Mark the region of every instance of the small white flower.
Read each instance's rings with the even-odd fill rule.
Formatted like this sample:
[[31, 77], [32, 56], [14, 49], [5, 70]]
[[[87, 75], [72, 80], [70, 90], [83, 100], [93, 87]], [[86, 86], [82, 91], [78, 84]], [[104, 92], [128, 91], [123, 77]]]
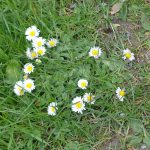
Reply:
[[88, 81], [84, 79], [80, 79], [78, 82], [78, 87], [82, 89], [86, 89], [88, 85]]
[[124, 60], [133, 61], [135, 59], [134, 54], [135, 53], [130, 53], [132, 52], [128, 49], [124, 50], [123, 51], [123, 56], [124, 54], [123, 58]]
[[49, 104], [47, 111], [48, 111], [48, 115], [52, 115], [52, 116], [56, 115], [57, 109], [58, 111], [57, 104], [56, 102], [53, 102]]
[[37, 37], [37, 35], [38, 37], [40, 32], [39, 28], [38, 30], [36, 26], [32, 26], [28, 28], [27, 28], [25, 32], [26, 38], [26, 39], [30, 41]]
[[31, 79], [26, 79], [28, 80], [24, 80], [24, 89], [30, 93], [31, 93], [31, 91], [35, 89], [34, 81]]
[[95, 59], [99, 58], [102, 54], [102, 52], [101, 48], [97, 47], [92, 47], [89, 52], [89, 56], [92, 57], [96, 58]]
[[18, 81], [18, 83], [17, 81], [14, 87], [14, 92], [17, 96], [21, 96], [24, 95], [24, 85], [22, 81]]
[[55, 47], [57, 45], [58, 41], [57, 39], [52, 38], [47, 42], [47, 46], [51, 48], [51, 47]]
[[88, 103], [93, 104], [95, 103], [95, 99], [94, 98], [95, 96], [91, 94], [93, 93], [85, 93], [83, 97], [83, 100]]
[[31, 51], [30, 48], [27, 48], [26, 54], [28, 58], [32, 60], [33, 59], [38, 57], [38, 55], [36, 51], [34, 50]]
[[37, 59], [35, 60], [36, 64], [41, 64], [43, 62], [39, 59]]
[[119, 100], [122, 101], [124, 100], [124, 97], [126, 93], [125, 94], [125, 89], [121, 89], [119, 86], [116, 91], [116, 94]]
[[44, 46], [43, 46], [33, 49], [37, 52], [38, 56], [43, 56], [45, 54], [46, 50]]
[[44, 46], [44, 45], [46, 41], [46, 40], [41, 37], [38, 37], [34, 39], [32, 44], [34, 48], [35, 47], [36, 48]]
[[80, 97], [75, 97], [72, 102], [72, 108], [71, 106], [72, 110], [73, 111], [79, 113], [81, 113], [82, 114], [84, 109], [85, 110], [86, 110], [85, 105], [83, 102], [82, 98]]
[[28, 63], [24, 65], [24, 70], [23, 68], [24, 72], [24, 73], [29, 74], [32, 72], [33, 72], [34, 68], [35, 67], [31, 64], [33, 63]]

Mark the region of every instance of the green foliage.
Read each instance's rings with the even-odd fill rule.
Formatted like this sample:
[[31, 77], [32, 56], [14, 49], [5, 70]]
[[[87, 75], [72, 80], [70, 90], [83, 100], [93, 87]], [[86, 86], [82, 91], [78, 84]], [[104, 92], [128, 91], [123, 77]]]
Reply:
[[[150, 97], [149, 92], [150, 88], [149, 69], [149, 65], [147, 62], [141, 63], [140, 52], [143, 47], [146, 51], [149, 43], [143, 33], [149, 31], [147, 15], [149, 14], [148, 6], [141, 0], [137, 2], [136, 0], [124, 2], [121, 10], [113, 16], [110, 13], [111, 8], [117, 1], [112, 0], [107, 2], [96, 0], [81, 1], [61, 0], [57, 1], [51, 0], [36, 0], [38, 1], [28, 0], [23, 1], [17, 0], [7, 0], [5, 1], [0, 1], [0, 22], [1, 26], [0, 31], [0, 80], [0, 143], [0, 149], [38, 149], [42, 150], [49, 149], [53, 150], [58, 149], [74, 150], [103, 149], [104, 144], [111, 148], [109, 141], [115, 137], [119, 136], [119, 142], [122, 145], [117, 149], [127, 149], [126, 145], [134, 146], [138, 146], [142, 143], [149, 145], [149, 118], [150, 108], [149, 101]], [[27, 27], [35, 24], [41, 31], [41, 36], [47, 39], [51, 37], [55, 37], [59, 39], [60, 43], [56, 48], [47, 50], [47, 54], [42, 59], [42, 64], [37, 65], [33, 62], [36, 67], [34, 72], [30, 77], [35, 80], [36, 89], [33, 93], [24, 95], [23, 97], [18, 97], [14, 95], [13, 90], [14, 83], [22, 78], [22, 66], [29, 61], [26, 57], [25, 52], [27, 47], [31, 46], [25, 39], [24, 33]], [[89, 82], [89, 87], [87, 91], [95, 94], [97, 102], [93, 105], [87, 105], [87, 109], [82, 116], [71, 112], [70, 106], [73, 98], [84, 94], [84, 91], [77, 89], [77, 81], [81, 78], [86, 78]], [[120, 32], [121, 27], [112, 31], [111, 25], [117, 22], [118, 18], [121, 21], [131, 22], [135, 25], [140, 22], [142, 27], [138, 30], [132, 29], [138, 39], [137, 43], [132, 45], [131, 37]], [[128, 47], [133, 50], [136, 56], [136, 61], [130, 64], [126, 63], [122, 60], [122, 49]], [[88, 57], [89, 48], [95, 45], [99, 46], [103, 49], [103, 54], [101, 58], [96, 60]], [[47, 115], [47, 105], [53, 101], [57, 101], [59, 109], [57, 116], [51, 117]], [[120, 103], [116, 98], [115, 91], [118, 86], [125, 87], [127, 94], [124, 102]], [[121, 116], [122, 112], [125, 115]]]

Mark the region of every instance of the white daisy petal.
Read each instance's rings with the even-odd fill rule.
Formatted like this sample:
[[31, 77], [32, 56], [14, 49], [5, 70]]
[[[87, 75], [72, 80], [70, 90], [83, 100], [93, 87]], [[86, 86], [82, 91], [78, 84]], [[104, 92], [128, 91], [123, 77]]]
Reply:
[[83, 100], [88, 103], [93, 104], [95, 103], [95, 99], [94, 98], [95, 96], [91, 94], [93, 93], [85, 93], [83, 97]]
[[49, 104], [47, 111], [48, 111], [48, 115], [52, 115], [52, 116], [56, 115], [57, 109], [58, 111], [57, 104], [56, 102], [53, 102]]
[[78, 82], [78, 87], [82, 89], [86, 89], [88, 85], [88, 81], [84, 79], [80, 79]]
[[132, 61], [135, 59], [134, 54], [135, 53], [130, 53], [132, 52], [128, 49], [124, 49], [126, 50], [123, 50], [123, 55], [125, 56], [121, 57], [125, 60]]
[[38, 30], [36, 26], [32, 26], [28, 28], [27, 28], [25, 32], [26, 38], [26, 39], [30, 41], [37, 37], [38, 37], [38, 36], [40, 32], [39, 28]]
[[43, 56], [45, 54], [46, 50], [44, 46], [40, 46], [42, 47], [38, 47], [34, 49], [38, 55], [39, 56]]
[[58, 43], [58, 40], [53, 38], [52, 38], [46, 43], [49, 48], [55, 47]]
[[125, 89], [121, 89], [119, 86], [116, 91], [116, 94], [119, 100], [122, 101], [123, 101], [126, 93], [125, 94]]
[[33, 73], [34, 67], [32, 64], [33, 63], [28, 63], [24, 65], [24, 69], [23, 69], [25, 74], [30, 74], [32, 71]]
[[97, 47], [92, 47], [89, 52], [89, 56], [92, 57], [96, 58], [95, 59], [99, 58], [102, 54], [102, 52], [101, 48]]
[[30, 50], [30, 48], [27, 48], [26, 55], [28, 58], [32, 60], [33, 59], [38, 57], [38, 55], [36, 51], [34, 50]]
[[27, 92], [31, 93], [31, 91], [35, 89], [34, 81], [32, 79], [28, 79], [24, 81], [24, 88]]
[[84, 109], [85, 110], [86, 110], [85, 105], [83, 102], [82, 98], [80, 97], [75, 97], [72, 102], [72, 108], [71, 106], [72, 111], [79, 113], [81, 113], [82, 114]]
[[38, 48], [44, 46], [44, 45], [46, 42], [46, 40], [41, 37], [38, 37], [33, 39], [33, 44], [32, 42], [33, 47]]
[[14, 92], [17, 96], [21, 96], [24, 95], [24, 85], [22, 81], [18, 81], [18, 83], [17, 81], [14, 87]]

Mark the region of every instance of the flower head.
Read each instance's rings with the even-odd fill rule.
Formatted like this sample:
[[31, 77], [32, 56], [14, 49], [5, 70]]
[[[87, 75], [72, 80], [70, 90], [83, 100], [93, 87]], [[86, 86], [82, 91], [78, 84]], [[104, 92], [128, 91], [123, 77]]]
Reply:
[[36, 64], [41, 64], [43, 62], [39, 59], [37, 59], [35, 60]]
[[96, 58], [95, 59], [99, 58], [102, 54], [102, 52], [101, 48], [97, 47], [92, 47], [89, 52], [89, 56], [92, 57]]
[[95, 103], [95, 99], [94, 98], [95, 96], [91, 94], [93, 93], [85, 93], [83, 97], [83, 100], [88, 103], [93, 104]]
[[58, 110], [57, 105], [57, 103], [55, 102], [53, 102], [49, 104], [47, 111], [48, 111], [48, 115], [52, 115], [52, 116], [56, 115], [56, 111]]
[[83, 114], [81, 113], [84, 113], [81, 111], [86, 110], [85, 108], [85, 103], [84, 105], [83, 101], [81, 97], [75, 97], [72, 102], [72, 111], [79, 113]]
[[18, 83], [17, 81], [14, 87], [14, 92], [17, 96], [21, 96], [24, 95], [24, 85], [22, 81], [18, 81]]
[[29, 74], [32, 72], [33, 72], [34, 68], [35, 67], [31, 64], [33, 63], [28, 63], [24, 65], [24, 70], [23, 68], [24, 72], [24, 73]]
[[36, 26], [32, 26], [28, 28], [27, 28], [25, 32], [26, 38], [26, 39], [30, 41], [37, 37], [38, 37], [38, 36], [40, 32], [39, 28], [38, 30]]
[[88, 85], [88, 81], [84, 79], [80, 79], [78, 82], [78, 87], [82, 89], [86, 89]]
[[58, 42], [58, 40], [53, 38], [52, 38], [47, 42], [47, 46], [51, 48], [56, 46]]
[[34, 81], [32, 79], [28, 79], [24, 81], [24, 89], [30, 93], [31, 93], [31, 91], [35, 89]]
[[33, 47], [37, 48], [41, 47], [45, 44], [46, 40], [41, 37], [38, 37], [34, 39], [32, 44], [33, 46]]
[[38, 55], [39, 56], [43, 56], [45, 54], [46, 50], [44, 46], [40, 46], [42, 47], [38, 47], [34, 49], [36, 51]]
[[28, 58], [32, 60], [33, 59], [38, 57], [38, 55], [36, 51], [34, 50], [31, 51], [30, 48], [27, 48], [26, 54]]
[[123, 56], [124, 54], [123, 58], [124, 60], [133, 61], [135, 59], [134, 54], [135, 53], [130, 53], [132, 52], [128, 49], [124, 49], [126, 50], [123, 50]]
[[119, 86], [116, 91], [116, 94], [119, 100], [122, 101], [124, 100], [124, 97], [126, 93], [125, 94], [125, 89], [121, 89]]

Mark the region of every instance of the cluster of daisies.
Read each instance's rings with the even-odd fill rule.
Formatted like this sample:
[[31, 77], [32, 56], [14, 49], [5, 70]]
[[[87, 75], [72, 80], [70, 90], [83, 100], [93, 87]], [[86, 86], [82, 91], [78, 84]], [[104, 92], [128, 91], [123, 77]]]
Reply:
[[[29, 60], [35, 60], [36, 64], [42, 63], [41, 58], [44, 54], [45, 56], [46, 50], [45, 45], [47, 48], [51, 48], [57, 46], [59, 40], [52, 38], [48, 40], [47, 40], [41, 37], [39, 37], [40, 30], [35, 26], [28, 27], [25, 33], [26, 37], [27, 40], [32, 42], [32, 48], [27, 48], [26, 54]], [[25, 92], [29, 92], [30, 93], [35, 89], [34, 80], [30, 79], [29, 76], [34, 70], [35, 66], [31, 63], [26, 63], [24, 66], [23, 70], [24, 72], [24, 77], [23, 81], [17, 81], [14, 87], [14, 92], [17, 96], [21, 96], [24, 95]], [[85, 109], [86, 111], [85, 104], [85, 103], [94, 104], [96, 99], [95, 100], [95, 96], [91, 93], [85, 93], [82, 97], [80, 96], [75, 97], [72, 101], [71, 109], [75, 112], [80, 113], [82, 114]], [[92, 47], [89, 52], [89, 57], [94, 57], [92, 58], [97, 59], [102, 56], [102, 51], [100, 47]], [[124, 51], [123, 49], [123, 59], [128, 62], [132, 61], [135, 59], [134, 55], [129, 49], [125, 49]], [[53, 116], [57, 114], [58, 106], [57, 107], [57, 102], [51, 102], [48, 107], [47, 112], [48, 110], [48, 115], [52, 115]], [[117, 98], [121, 101], [123, 101], [126, 94], [125, 89], [123, 88], [118, 87], [116, 91]], [[87, 89], [88, 85], [88, 81], [85, 79], [80, 79], [77, 84], [80, 89], [85, 90]]]
[[[39, 36], [40, 31], [36, 26], [32, 26], [26, 29], [28, 30], [25, 31], [26, 39], [29, 41], [31, 41], [32, 47], [33, 48], [27, 48], [26, 52], [26, 56], [31, 60], [35, 60], [36, 64], [40, 64], [42, 62], [41, 59], [42, 56], [45, 55], [46, 51], [45, 45], [49, 48], [55, 47], [57, 45], [58, 41], [57, 39], [52, 38], [47, 41], [44, 38], [40, 37]], [[23, 80], [19, 81], [18, 80], [14, 86], [14, 92], [17, 96], [21, 96], [25, 94], [25, 92], [27, 92], [31, 93], [35, 88], [34, 80], [33, 80], [29, 78], [29, 74], [31, 74], [34, 70], [35, 66], [31, 63], [26, 63], [23, 68], [24, 76], [23, 75]]]
[[[94, 95], [91, 93], [86, 93], [82, 96], [84, 97], [79, 96], [75, 97], [72, 101], [72, 105], [71, 107], [72, 111], [79, 113], [81, 113], [82, 114], [84, 110], [86, 110], [85, 106], [85, 102], [90, 104], [94, 104], [96, 100]], [[93, 57], [93, 58], [97, 59], [102, 55], [102, 51], [101, 48], [97, 47], [92, 47], [89, 52], [89, 57]], [[56, 115], [58, 109], [57, 104], [56, 102], [53, 102], [49, 104], [48, 109], [48, 114], [50, 115], [54, 115], [52, 116]], [[122, 57], [123, 59], [129, 61], [127, 62], [134, 60], [135, 58], [133, 53], [128, 49], [124, 50], [123, 51], [123, 57]], [[122, 90], [119, 86], [116, 91], [117, 98], [121, 101], [123, 101], [126, 93], [125, 94], [125, 89], [123, 88]], [[80, 89], [86, 90], [88, 86], [88, 81], [85, 79], [80, 79], [77, 84]]]

